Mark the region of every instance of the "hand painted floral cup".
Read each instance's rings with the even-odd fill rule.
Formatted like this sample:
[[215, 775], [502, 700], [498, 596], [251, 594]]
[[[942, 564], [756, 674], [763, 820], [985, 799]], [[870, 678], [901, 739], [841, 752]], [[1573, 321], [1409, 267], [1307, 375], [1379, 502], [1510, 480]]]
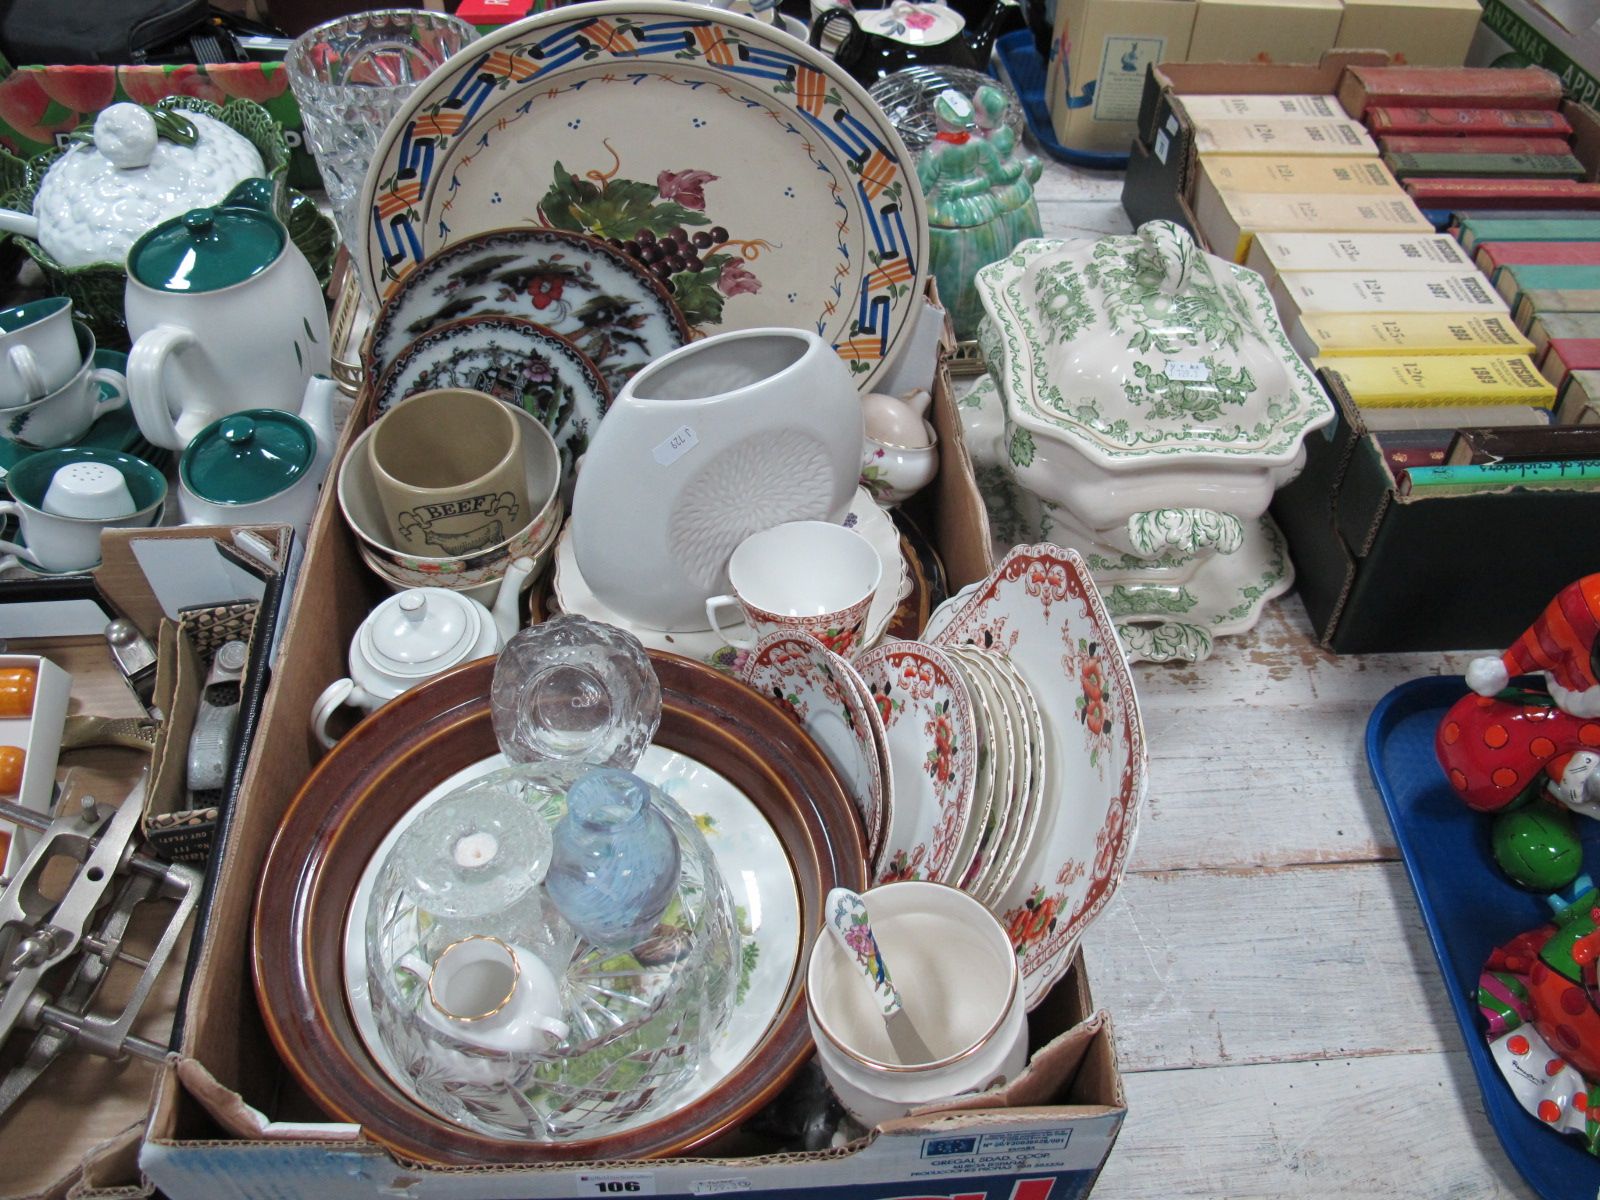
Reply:
[[[881, 579], [881, 560], [869, 542], [853, 530], [827, 522], [805, 521], [784, 523], [748, 537], [738, 545], [728, 563], [732, 593], [707, 599], [705, 606], [707, 619], [728, 646], [751, 650], [762, 636], [781, 631], [800, 630], [819, 640], [829, 651], [848, 657], [858, 648], [869, 607]], [[742, 639], [731, 635], [721, 620], [723, 610], [738, 607], [752, 635]]]
[[[0, 409], [0, 437], [29, 449], [40, 450], [70, 445], [87, 432], [102, 415], [128, 403], [127, 381], [123, 374], [110, 368], [95, 366], [95, 341], [87, 326], [76, 327], [76, 345], [81, 358], [66, 383], [39, 399]], [[111, 394], [103, 394], [102, 383]]]
[[0, 310], [0, 408], [9, 408], [41, 398], [63, 387], [79, 369], [82, 363], [72, 318], [72, 303], [67, 297], [51, 297]]
[[1003, 927], [979, 901], [948, 885], [915, 881], [886, 884], [865, 893], [878, 946], [908, 1015], [935, 1057], [927, 1063], [903, 1064], [895, 1054], [873, 991], [858, 965], [829, 930], [822, 930], [813, 944], [807, 974], [808, 1018], [824, 1075], [847, 1112], [869, 1128], [923, 1106], [982, 1091], [1014, 1079], [1026, 1064], [1027, 1030], [1025, 996], [1015, 955]]
[[[0, 551], [12, 558], [0, 558], [0, 567], [19, 561], [46, 573], [63, 573], [88, 570], [101, 562], [100, 537], [103, 528], [146, 527], [158, 522], [168, 486], [162, 472], [132, 455], [95, 448], [69, 448], [41, 452], [22, 459], [8, 472], [7, 483], [13, 499], [0, 502], [0, 513], [17, 516], [22, 542], [0, 541]], [[57, 473], [79, 464], [98, 464], [114, 468], [122, 475], [135, 510], [116, 518], [62, 516], [45, 510], [46, 498]]]

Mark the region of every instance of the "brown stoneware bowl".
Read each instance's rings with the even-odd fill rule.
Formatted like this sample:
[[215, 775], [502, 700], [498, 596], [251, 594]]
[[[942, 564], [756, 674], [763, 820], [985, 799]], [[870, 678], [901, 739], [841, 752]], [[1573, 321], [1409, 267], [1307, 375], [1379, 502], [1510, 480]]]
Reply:
[[[392, 825], [441, 780], [497, 752], [488, 699], [494, 661], [484, 658], [437, 677], [390, 702], [362, 722], [324, 758], [292, 802], [269, 853], [258, 889], [253, 932], [253, 971], [260, 1007], [278, 1052], [310, 1096], [335, 1120], [361, 1124], [365, 1135], [408, 1159], [436, 1164], [469, 1165], [639, 1158], [688, 1152], [744, 1121], [777, 1094], [814, 1049], [806, 1023], [802, 969], [793, 973], [776, 1018], [744, 1062], [703, 1097], [646, 1125], [605, 1136], [557, 1143], [495, 1139], [462, 1128], [418, 1106], [393, 1084], [369, 1055], [351, 1017], [343, 983], [344, 927], [354, 890], [370, 858]], [[772, 825], [793, 863], [801, 907], [801, 945], [809, 945], [822, 926], [824, 900], [832, 887], [865, 888], [867, 880], [861, 824], [837, 777], [813, 741], [770, 702], [727, 675], [678, 656], [651, 651], [664, 696], [658, 743], [715, 769], [742, 790]]]

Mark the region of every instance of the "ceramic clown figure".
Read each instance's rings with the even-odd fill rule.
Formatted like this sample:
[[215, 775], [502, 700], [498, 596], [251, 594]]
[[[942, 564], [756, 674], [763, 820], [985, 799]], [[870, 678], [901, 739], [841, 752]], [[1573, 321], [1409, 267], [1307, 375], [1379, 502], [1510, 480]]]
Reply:
[[1535, 622], [1502, 656], [1480, 658], [1469, 664], [1466, 676], [1468, 685], [1481, 696], [1493, 696], [1502, 690], [1513, 675], [1542, 672], [1551, 698], [1562, 711], [1578, 717], [1600, 718], [1600, 625], [1600, 573], [1584, 577], [1560, 591]]

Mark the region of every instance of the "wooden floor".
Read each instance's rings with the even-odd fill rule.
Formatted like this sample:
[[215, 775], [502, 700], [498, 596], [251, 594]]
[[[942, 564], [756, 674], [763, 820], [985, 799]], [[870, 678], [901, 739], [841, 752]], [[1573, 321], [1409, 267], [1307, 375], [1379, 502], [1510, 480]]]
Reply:
[[[1194, 666], [1138, 666], [1136, 680], [1151, 752], [1150, 786], [1128, 877], [1084, 942], [1096, 1002], [1112, 1012], [1130, 1115], [1095, 1192], [1097, 1199], [1196, 1197], [1532, 1197], [1506, 1159], [1487, 1120], [1390, 827], [1366, 767], [1362, 743], [1368, 714], [1388, 689], [1417, 676], [1461, 671], [1472, 654], [1339, 657], [1317, 650], [1302, 605], [1292, 596], [1271, 606], [1249, 636], [1219, 640], [1213, 658]], [[1089, 236], [1128, 230], [1118, 173], [1077, 171], [1051, 162], [1037, 192], [1046, 236]]]

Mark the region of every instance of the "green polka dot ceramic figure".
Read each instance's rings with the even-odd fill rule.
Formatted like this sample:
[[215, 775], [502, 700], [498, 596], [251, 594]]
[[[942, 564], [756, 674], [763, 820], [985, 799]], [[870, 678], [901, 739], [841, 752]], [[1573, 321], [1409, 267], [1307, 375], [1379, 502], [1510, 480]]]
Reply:
[[954, 89], [937, 96], [934, 107], [938, 132], [918, 163], [918, 174], [928, 205], [930, 228], [930, 260], [944, 305], [950, 311], [958, 338], [973, 339], [984, 312], [973, 281], [978, 269], [1007, 255], [1020, 241], [1042, 234], [1033, 186], [1043, 171], [1038, 157], [1017, 154], [1016, 135], [1004, 122], [1007, 100], [999, 88], [983, 86], [970, 99]]

